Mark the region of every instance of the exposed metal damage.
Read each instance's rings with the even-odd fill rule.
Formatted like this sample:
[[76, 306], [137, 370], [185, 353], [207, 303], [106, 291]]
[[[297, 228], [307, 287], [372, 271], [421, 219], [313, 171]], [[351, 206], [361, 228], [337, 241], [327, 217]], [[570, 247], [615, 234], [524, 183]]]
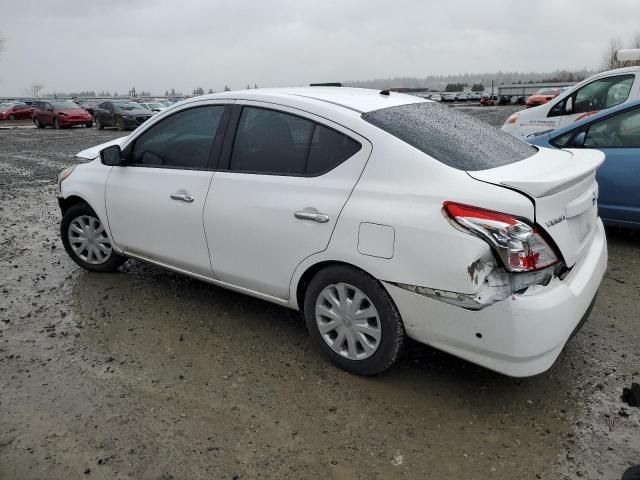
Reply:
[[523, 294], [530, 286], [546, 286], [554, 278], [556, 267], [551, 267], [536, 272], [516, 273], [509, 273], [501, 266], [497, 265], [495, 261], [478, 258], [467, 269], [472, 282], [479, 286], [477, 291], [473, 293], [462, 293], [427, 287], [391, 282], [398, 287], [420, 295], [470, 310], [480, 310], [505, 299], [512, 295]]

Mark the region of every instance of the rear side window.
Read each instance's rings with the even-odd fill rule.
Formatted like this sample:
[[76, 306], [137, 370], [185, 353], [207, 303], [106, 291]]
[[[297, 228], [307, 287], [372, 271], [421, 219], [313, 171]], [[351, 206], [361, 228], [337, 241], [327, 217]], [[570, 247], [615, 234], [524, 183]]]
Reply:
[[289, 175], [298, 176], [302, 175], [315, 176], [329, 171], [355, 154], [361, 147], [360, 143], [341, 133], [318, 124], [310, 120], [283, 112], [255, 107], [244, 107], [237, 127], [229, 169], [235, 171], [262, 174]]
[[488, 169], [503, 166], [520, 161], [533, 155], [537, 152], [536, 148], [502, 131], [453, 108], [444, 106], [434, 102], [425, 102], [386, 108], [365, 113], [361, 116], [364, 120], [387, 132], [450, 167], [461, 170], [471, 171]]
[[135, 165], [144, 166], [192, 169], [206, 169], [216, 133], [224, 112], [224, 106], [204, 106], [181, 111], [166, 118], [148, 129], [136, 140], [131, 153], [131, 163]]

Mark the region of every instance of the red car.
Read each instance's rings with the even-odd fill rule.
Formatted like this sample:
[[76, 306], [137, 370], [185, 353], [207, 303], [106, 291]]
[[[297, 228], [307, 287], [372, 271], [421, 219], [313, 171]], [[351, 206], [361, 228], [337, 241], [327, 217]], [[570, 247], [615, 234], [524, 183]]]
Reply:
[[32, 109], [28, 105], [20, 103], [21, 104], [8, 104], [0, 105], [0, 120], [8, 120], [27, 119], [31, 118], [32, 114]]
[[545, 104], [546, 103], [559, 95], [561, 90], [558, 88], [542, 88], [533, 95], [528, 98], [526, 104], [527, 108], [529, 108]]
[[77, 125], [83, 125], [89, 128], [93, 126], [93, 120], [91, 115], [84, 109], [74, 102], [69, 100], [51, 100], [47, 101], [40, 101], [35, 104], [35, 109], [33, 113], [33, 121], [37, 128], [43, 128], [50, 125], [57, 129], [65, 128]]

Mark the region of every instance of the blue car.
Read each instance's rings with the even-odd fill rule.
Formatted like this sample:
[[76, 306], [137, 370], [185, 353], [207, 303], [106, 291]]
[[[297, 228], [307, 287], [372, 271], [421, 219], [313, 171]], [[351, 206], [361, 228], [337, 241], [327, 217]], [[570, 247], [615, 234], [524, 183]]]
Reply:
[[538, 146], [554, 148], [589, 148], [601, 150], [607, 159], [597, 172], [597, 180], [599, 187], [599, 214], [605, 224], [637, 229], [640, 228], [640, 101], [634, 101], [591, 115], [568, 126], [539, 135], [527, 138], [528, 142]]

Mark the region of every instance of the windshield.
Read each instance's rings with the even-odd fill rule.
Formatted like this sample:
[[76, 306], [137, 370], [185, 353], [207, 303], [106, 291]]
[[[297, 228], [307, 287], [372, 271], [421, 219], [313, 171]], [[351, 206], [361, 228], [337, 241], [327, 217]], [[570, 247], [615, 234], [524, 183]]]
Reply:
[[386, 108], [365, 113], [361, 116], [364, 120], [387, 132], [448, 166], [461, 170], [471, 171], [489, 169], [517, 162], [533, 155], [537, 152], [536, 148], [486, 123], [456, 109], [447, 107], [434, 102], [425, 102]]
[[140, 105], [140, 104], [132, 102], [129, 102], [125, 103], [114, 103], [114, 105], [117, 109], [124, 110], [145, 110], [145, 108]]
[[72, 101], [58, 101], [54, 102], [50, 102], [54, 109], [76, 109], [81, 108], [78, 104]]

